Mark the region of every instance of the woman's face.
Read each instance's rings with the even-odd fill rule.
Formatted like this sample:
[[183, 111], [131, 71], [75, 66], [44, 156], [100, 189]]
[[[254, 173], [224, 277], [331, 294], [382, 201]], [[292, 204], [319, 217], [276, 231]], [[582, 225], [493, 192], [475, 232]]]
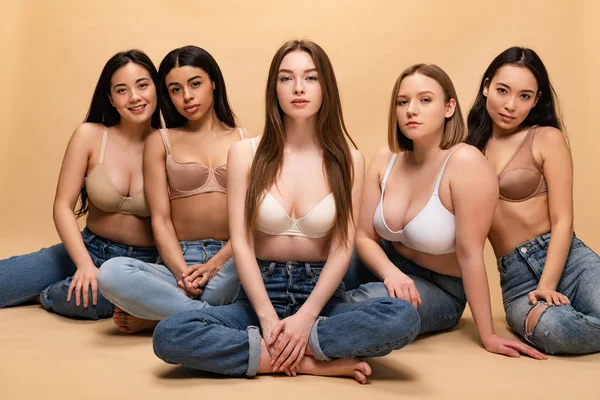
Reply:
[[122, 118], [131, 122], [138, 123], [145, 123], [151, 120], [152, 116], [156, 109], [157, 105], [156, 87], [149, 72], [142, 66], [133, 62], [129, 62], [114, 73], [111, 79], [110, 96], [109, 96], [111, 104], [115, 107]]
[[455, 108], [455, 100], [453, 99], [446, 103], [444, 92], [440, 84], [435, 80], [419, 73], [415, 73], [406, 77], [401, 82], [397, 96], [396, 107], [396, 115], [399, 128], [406, 137], [414, 141], [415, 140], [437, 134], [444, 129], [445, 118], [449, 118], [453, 115]]
[[487, 98], [486, 103], [486, 109], [494, 125], [504, 130], [509, 130], [517, 128], [521, 125], [537, 102], [541, 93], [538, 94], [538, 84], [536, 78], [528, 68], [510, 65], [505, 65], [497, 70], [496, 74], [492, 78], [484, 87], [483, 94]]
[[281, 62], [277, 77], [277, 95], [279, 104], [285, 115], [291, 118], [298, 119], [307, 119], [316, 116], [322, 105], [322, 89], [319, 80], [319, 75], [312, 57], [307, 53], [303, 51], [294, 51], [287, 54]]
[[209, 76], [203, 69], [192, 66], [174, 67], [166, 76], [165, 81], [169, 95], [178, 112], [190, 121], [195, 121], [200, 119], [213, 109], [213, 97], [214, 85]]

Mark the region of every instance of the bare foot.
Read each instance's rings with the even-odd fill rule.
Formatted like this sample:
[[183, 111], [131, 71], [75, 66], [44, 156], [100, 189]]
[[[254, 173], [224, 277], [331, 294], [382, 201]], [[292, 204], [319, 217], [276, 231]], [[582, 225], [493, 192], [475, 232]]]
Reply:
[[359, 383], [363, 384], [367, 383], [367, 378], [372, 372], [371, 368], [367, 362], [364, 362], [357, 359], [341, 359], [330, 361], [321, 361], [309, 356], [305, 356], [300, 363], [298, 370], [299, 373], [323, 376], [345, 376], [354, 377]]
[[117, 307], [116, 306], [113, 316], [113, 320], [114, 322], [122, 333], [131, 334], [148, 331], [152, 331], [158, 323], [160, 321], [141, 319], [137, 317], [133, 316], [129, 314]]

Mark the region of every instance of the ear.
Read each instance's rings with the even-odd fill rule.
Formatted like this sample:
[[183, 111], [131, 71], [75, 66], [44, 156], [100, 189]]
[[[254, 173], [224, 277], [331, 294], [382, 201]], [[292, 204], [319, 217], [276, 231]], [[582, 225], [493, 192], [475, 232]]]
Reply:
[[484, 83], [482, 93], [484, 97], [487, 97], [489, 92], [489, 88], [490, 82], [489, 78], [486, 78], [484, 81]]
[[535, 107], [537, 104], [542, 95], [542, 93], [543, 92], [539, 91], [535, 99], [533, 107]]
[[212, 82], [213, 90], [216, 90], [216, 86], [214, 82], [215, 81]]
[[445, 116], [445, 118], [450, 118], [454, 115], [456, 108], [456, 103], [455, 99], [452, 98], [446, 105]]
[[111, 105], [116, 108], [115, 104], [114, 103], [111, 95], [108, 95], [109, 100]]

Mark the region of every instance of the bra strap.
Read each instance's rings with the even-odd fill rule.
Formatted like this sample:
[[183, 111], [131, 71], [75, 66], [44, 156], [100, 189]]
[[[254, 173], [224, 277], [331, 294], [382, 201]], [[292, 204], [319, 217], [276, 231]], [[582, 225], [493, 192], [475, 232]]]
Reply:
[[458, 148], [463, 147], [461, 146], [456, 146], [450, 153], [446, 159], [442, 167], [438, 177], [437, 180], [434, 191], [434, 194], [438, 194], [438, 191], [444, 171], [449, 160], [452, 155]]
[[386, 184], [388, 178], [391, 172], [391, 170], [397, 158], [398, 154], [396, 153], [394, 153], [391, 158], [389, 162], [382, 181], [381, 183], [381, 187], [384, 188]]
[[108, 132], [109, 128], [105, 126], [104, 129], [101, 145], [100, 154], [98, 164], [102, 164], [103, 162], [107, 140]]
[[168, 156], [171, 154], [171, 144], [168, 129], [159, 129], [160, 136], [164, 146]]
[[247, 138], [247, 135], [246, 130], [247, 129], [238, 127], [239, 128], [236, 128], [240, 137], [242, 140]]
[[252, 140], [251, 141], [253, 152], [255, 154], [257, 149], [256, 140], [254, 137], [250, 139]]

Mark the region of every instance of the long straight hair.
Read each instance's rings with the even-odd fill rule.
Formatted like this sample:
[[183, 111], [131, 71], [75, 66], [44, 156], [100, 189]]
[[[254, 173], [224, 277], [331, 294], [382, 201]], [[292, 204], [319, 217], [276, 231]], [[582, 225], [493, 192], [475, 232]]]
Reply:
[[171, 70], [178, 67], [189, 66], [200, 68], [207, 73], [215, 88], [213, 92], [213, 105], [217, 119], [231, 128], [236, 127], [235, 116], [229, 104], [224, 78], [219, 66], [214, 58], [205, 50], [199, 47], [190, 45], [174, 49], [165, 56], [160, 65], [158, 73], [159, 77], [158, 93], [160, 108], [163, 114], [166, 127], [171, 128], [184, 127], [189, 120], [178, 112], [169, 95], [168, 89], [166, 85], [166, 77]]
[[328, 237], [336, 236], [345, 244], [348, 240], [348, 224], [354, 222], [352, 198], [352, 189], [354, 178], [353, 162], [347, 139], [356, 147], [345, 126], [337, 83], [332, 65], [325, 51], [314, 42], [302, 40], [293, 40], [285, 43], [276, 53], [270, 65], [266, 90], [266, 119], [263, 135], [255, 155], [251, 168], [245, 204], [247, 225], [250, 232], [255, 232], [256, 226], [257, 206], [275, 182], [282, 166], [285, 135], [283, 120], [283, 111], [279, 104], [277, 94], [277, 78], [279, 68], [284, 57], [288, 54], [295, 51], [305, 52], [312, 57], [319, 75], [319, 80], [322, 90], [323, 101], [317, 116], [316, 128], [317, 138], [323, 152], [323, 162], [327, 178], [335, 200], [336, 211], [335, 220]]
[[554, 127], [564, 132], [564, 128], [556, 93], [551, 83], [546, 69], [541, 59], [534, 50], [528, 48], [515, 46], [504, 51], [497, 56], [487, 68], [482, 78], [477, 96], [468, 116], [468, 134], [466, 142], [476, 147], [483, 152], [492, 134], [492, 121], [487, 111], [486, 104], [487, 98], [483, 94], [483, 89], [489, 84], [499, 69], [505, 65], [511, 65], [527, 68], [536, 78], [538, 85], [538, 91], [541, 95], [536, 104], [531, 110], [521, 125], [528, 126], [538, 125]]
[[[126, 51], [120, 52], [109, 59], [102, 70], [93, 95], [84, 123], [100, 123], [107, 127], [115, 126], [120, 122], [121, 117], [117, 110], [111, 103], [109, 97], [111, 93], [111, 81], [115, 72], [129, 63], [134, 63], [146, 69], [150, 75], [155, 87], [158, 87], [158, 73], [156, 68], [150, 58], [143, 52], [139, 50], [134, 49]], [[81, 189], [80, 196], [81, 200], [79, 208], [74, 212], [77, 218], [85, 215], [88, 211], [88, 194], [84, 183]], [[156, 108], [151, 118], [151, 125], [154, 129], [158, 129], [162, 127], [159, 107]]]

